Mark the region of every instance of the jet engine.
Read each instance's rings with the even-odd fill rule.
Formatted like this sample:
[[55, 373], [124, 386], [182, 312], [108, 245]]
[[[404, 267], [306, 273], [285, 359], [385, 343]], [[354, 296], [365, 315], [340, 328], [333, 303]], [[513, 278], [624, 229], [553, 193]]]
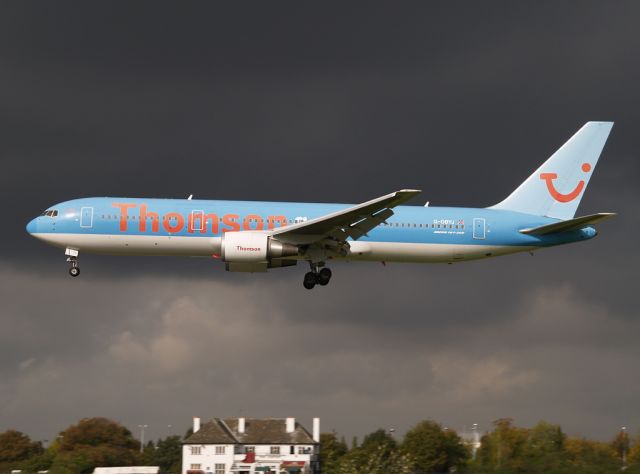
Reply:
[[228, 271], [249, 272], [256, 272], [265, 271], [269, 268], [297, 265], [297, 260], [285, 258], [299, 256], [299, 249], [296, 245], [280, 242], [261, 232], [244, 232], [227, 232], [223, 235], [221, 243], [221, 259], [225, 262]]

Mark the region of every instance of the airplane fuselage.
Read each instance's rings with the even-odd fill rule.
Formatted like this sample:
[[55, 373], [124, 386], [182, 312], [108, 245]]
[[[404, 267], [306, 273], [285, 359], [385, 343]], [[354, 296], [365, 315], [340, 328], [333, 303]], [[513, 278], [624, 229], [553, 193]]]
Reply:
[[[119, 198], [87, 198], [63, 202], [50, 208], [49, 215], [41, 215], [29, 223], [27, 230], [34, 236], [54, 246], [92, 253], [130, 255], [194, 256], [220, 258], [221, 239], [226, 232], [243, 231], [262, 231], [284, 227], [349, 208], [351, 204], [332, 204], [276, 202]], [[393, 262], [446, 263], [492, 257], [589, 239], [597, 234], [593, 227], [550, 235], [525, 235], [520, 230], [558, 222], [557, 219], [509, 211], [475, 208], [398, 206], [391, 217], [357, 240], [349, 240], [349, 254], [332, 257], [336, 259]]]

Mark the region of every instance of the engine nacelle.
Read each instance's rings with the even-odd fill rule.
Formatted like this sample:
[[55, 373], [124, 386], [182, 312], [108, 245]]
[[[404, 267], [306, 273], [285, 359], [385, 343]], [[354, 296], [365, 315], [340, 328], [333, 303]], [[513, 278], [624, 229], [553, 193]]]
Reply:
[[[299, 255], [299, 250], [297, 246], [277, 241], [265, 234], [260, 232], [246, 232], [227, 232], [223, 235], [221, 245], [221, 258], [224, 262], [234, 264], [259, 264], [263, 263], [271, 268], [275, 267], [292, 265], [288, 259], [284, 264], [272, 259], [282, 259], [286, 257], [293, 257]], [[228, 265], [228, 269], [235, 268], [242, 269], [243, 265]]]

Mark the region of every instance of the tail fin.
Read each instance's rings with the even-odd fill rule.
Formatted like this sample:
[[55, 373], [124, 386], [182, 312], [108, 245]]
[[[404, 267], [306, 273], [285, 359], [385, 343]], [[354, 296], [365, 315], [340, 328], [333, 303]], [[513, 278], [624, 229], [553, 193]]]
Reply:
[[574, 217], [578, 206], [610, 132], [613, 126], [613, 122], [588, 122], [545, 162], [526, 180], [504, 200], [490, 209], [507, 210], [567, 220]]

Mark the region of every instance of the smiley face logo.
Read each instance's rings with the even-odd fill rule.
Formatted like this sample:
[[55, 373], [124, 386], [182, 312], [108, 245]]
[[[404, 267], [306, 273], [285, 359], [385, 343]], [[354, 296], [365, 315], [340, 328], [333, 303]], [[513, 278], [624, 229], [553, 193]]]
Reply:
[[[580, 180], [575, 188], [570, 192], [566, 194], [560, 193], [555, 187], [553, 182], [557, 177], [557, 173], [541, 173], [539, 178], [545, 181], [548, 190], [552, 197], [558, 202], [567, 203], [572, 201], [578, 197], [584, 188], [585, 184], [584, 180]], [[588, 163], [583, 163], [581, 167], [582, 171], [586, 173], [591, 172], [591, 165]]]

